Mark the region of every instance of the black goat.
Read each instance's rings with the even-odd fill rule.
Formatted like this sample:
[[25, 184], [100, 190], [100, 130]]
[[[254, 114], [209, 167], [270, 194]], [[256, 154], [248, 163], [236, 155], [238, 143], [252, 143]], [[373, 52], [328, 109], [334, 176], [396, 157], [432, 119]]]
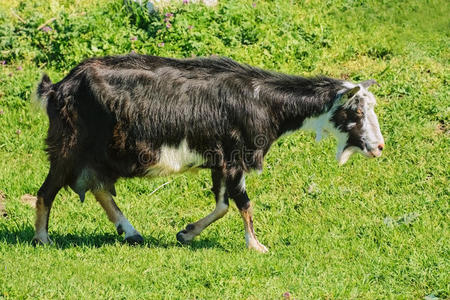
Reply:
[[262, 252], [268, 251], [255, 237], [250, 202], [245, 189], [245, 173], [251, 170], [262, 170], [264, 157], [273, 142], [284, 133], [302, 128], [316, 130], [319, 138], [323, 132], [333, 133], [338, 139], [338, 160], [343, 164], [353, 152], [358, 151], [368, 156], [379, 156], [384, 144], [373, 108], [376, 99], [366, 89], [375, 81], [367, 81], [358, 85], [326, 77], [306, 78], [275, 73], [240, 64], [228, 58], [200, 58], [183, 60], [132, 54], [131, 55], [88, 59], [76, 67], [60, 82], [52, 84], [48, 76], [44, 75], [37, 91], [38, 97], [46, 107], [50, 125], [46, 142], [50, 165], [49, 173], [38, 193], [35, 243], [49, 243], [48, 220], [54, 198], [62, 187], [69, 186], [84, 200], [86, 190], [90, 190], [105, 210], [110, 220], [115, 223], [118, 233], [125, 233], [125, 240], [131, 243], [140, 243], [144, 240], [121, 212], [112, 198], [115, 193], [114, 185], [119, 177], [154, 176], [180, 172], [193, 168], [208, 168], [212, 170], [213, 191], [216, 198], [216, 208], [212, 213], [178, 233], [176, 238], [181, 242], [189, 242], [207, 226], [224, 215], [228, 209], [228, 196], [234, 200], [244, 221], [247, 246]]

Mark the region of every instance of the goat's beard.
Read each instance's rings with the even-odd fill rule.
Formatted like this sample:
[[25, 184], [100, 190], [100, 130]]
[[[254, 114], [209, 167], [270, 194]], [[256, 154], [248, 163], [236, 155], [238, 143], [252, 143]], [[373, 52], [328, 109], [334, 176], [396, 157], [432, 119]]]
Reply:
[[358, 148], [353, 146], [351, 146], [344, 149], [344, 150], [338, 153], [337, 154], [336, 158], [338, 161], [339, 165], [344, 165], [348, 160], [351, 156], [353, 154], [356, 152], [358, 152]]

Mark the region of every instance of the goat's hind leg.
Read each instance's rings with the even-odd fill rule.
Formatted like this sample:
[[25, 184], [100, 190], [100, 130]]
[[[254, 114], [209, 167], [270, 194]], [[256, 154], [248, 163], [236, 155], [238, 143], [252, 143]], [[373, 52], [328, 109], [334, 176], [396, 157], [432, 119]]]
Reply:
[[132, 226], [128, 220], [123, 214], [116, 204], [110, 192], [105, 190], [93, 190], [92, 192], [97, 200], [105, 211], [110, 221], [115, 224], [117, 231], [119, 235], [125, 233], [125, 241], [130, 244], [142, 244], [144, 241], [142, 235]]
[[52, 172], [49, 172], [43, 184], [39, 190], [37, 195], [36, 208], [35, 233], [32, 242], [34, 245], [41, 244], [51, 244], [52, 242], [49, 237], [48, 232], [48, 224], [49, 220], [50, 212], [54, 199], [59, 191], [62, 187], [62, 184], [60, 183], [60, 179], [52, 175]]

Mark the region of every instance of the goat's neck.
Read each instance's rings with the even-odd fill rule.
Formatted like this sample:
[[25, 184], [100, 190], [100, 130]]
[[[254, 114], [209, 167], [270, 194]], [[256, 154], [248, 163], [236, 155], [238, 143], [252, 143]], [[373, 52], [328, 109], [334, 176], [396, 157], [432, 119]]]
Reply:
[[281, 102], [278, 114], [277, 113], [279, 126], [278, 131], [278, 136], [284, 135], [299, 129], [302, 130], [307, 130], [316, 132], [316, 139], [319, 141], [329, 133], [333, 133], [335, 129], [334, 128], [330, 121], [334, 110], [333, 104], [335, 101], [335, 97], [331, 97], [330, 103], [322, 104], [320, 103], [314, 104], [314, 96], [309, 99], [299, 99], [295, 104], [291, 103]]
[[300, 129], [306, 131], [312, 131], [316, 133], [316, 141], [319, 141], [324, 138], [328, 135], [334, 133], [335, 129], [333, 125], [331, 124], [330, 119], [332, 115], [332, 111], [328, 111], [316, 116], [311, 117], [304, 119], [304, 120]]

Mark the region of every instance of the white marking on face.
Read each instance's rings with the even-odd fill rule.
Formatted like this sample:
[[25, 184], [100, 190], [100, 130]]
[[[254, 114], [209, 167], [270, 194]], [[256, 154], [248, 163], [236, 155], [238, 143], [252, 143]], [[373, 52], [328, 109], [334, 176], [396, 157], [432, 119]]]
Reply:
[[[361, 89], [356, 95], [359, 101], [359, 106], [363, 111], [362, 127], [361, 130], [362, 134], [361, 138], [364, 144], [364, 149], [358, 149], [358, 151], [368, 157], [378, 157], [381, 155], [381, 151], [378, 149], [378, 145], [384, 144], [384, 140], [380, 129], [378, 120], [374, 110], [376, 104], [376, 100], [373, 94], [366, 89], [360, 85]], [[354, 106], [353, 101], [350, 101], [349, 104]]]
[[374, 112], [373, 107], [371, 108], [369, 107], [366, 111], [362, 129], [363, 131], [363, 139], [367, 147], [367, 151], [371, 152], [375, 156], [381, 156], [381, 151], [378, 150], [378, 145], [384, 144], [384, 140], [381, 133], [379, 126], [378, 120], [376, 115]]
[[162, 176], [186, 171], [186, 170], [195, 168], [203, 164], [204, 160], [202, 156], [189, 148], [185, 138], [177, 147], [173, 147], [164, 145], [161, 148], [160, 156], [159, 160], [156, 164], [151, 166], [148, 171], [148, 176]]
[[[384, 144], [384, 140], [381, 133], [376, 115], [374, 111], [374, 107], [376, 103], [375, 97], [371, 93], [361, 86], [360, 89], [351, 99], [343, 99], [339, 101], [327, 112], [315, 117], [305, 119], [301, 128], [303, 130], [311, 130], [316, 132], [316, 141], [320, 141], [324, 137], [329, 134], [333, 135], [337, 140], [337, 149], [336, 158], [341, 165], [347, 162], [350, 156], [356, 152], [361, 153], [368, 157], [377, 157], [381, 155], [381, 151], [377, 149], [379, 144]], [[343, 132], [336, 128], [330, 120], [340, 104], [345, 108], [354, 109], [358, 109], [358, 103], [363, 103], [364, 117], [362, 120], [362, 139], [367, 149], [363, 150], [357, 147], [352, 146], [345, 148], [349, 136], [347, 132]], [[348, 82], [344, 82], [344, 88], [338, 93], [343, 93], [349, 89], [352, 89], [358, 85]], [[357, 125], [354, 121], [345, 125], [347, 130], [350, 130]]]
[[[343, 107], [355, 110], [360, 108], [363, 112], [363, 117], [361, 120], [361, 135], [360, 137], [363, 143], [363, 149], [356, 147], [350, 147], [343, 152], [339, 160], [340, 164], [342, 164], [346, 162], [352, 153], [356, 152], [361, 153], [367, 157], [379, 157], [382, 151], [378, 149], [379, 144], [384, 144], [384, 140], [381, 133], [377, 117], [374, 111], [374, 108], [376, 104], [376, 100], [373, 94], [368, 91], [367, 89], [360, 85], [359, 84], [360, 89], [354, 97], [348, 100], [343, 99]], [[348, 130], [352, 128], [357, 124], [351, 123], [346, 125]], [[350, 88], [352, 84], [347, 84], [346, 87]]]

